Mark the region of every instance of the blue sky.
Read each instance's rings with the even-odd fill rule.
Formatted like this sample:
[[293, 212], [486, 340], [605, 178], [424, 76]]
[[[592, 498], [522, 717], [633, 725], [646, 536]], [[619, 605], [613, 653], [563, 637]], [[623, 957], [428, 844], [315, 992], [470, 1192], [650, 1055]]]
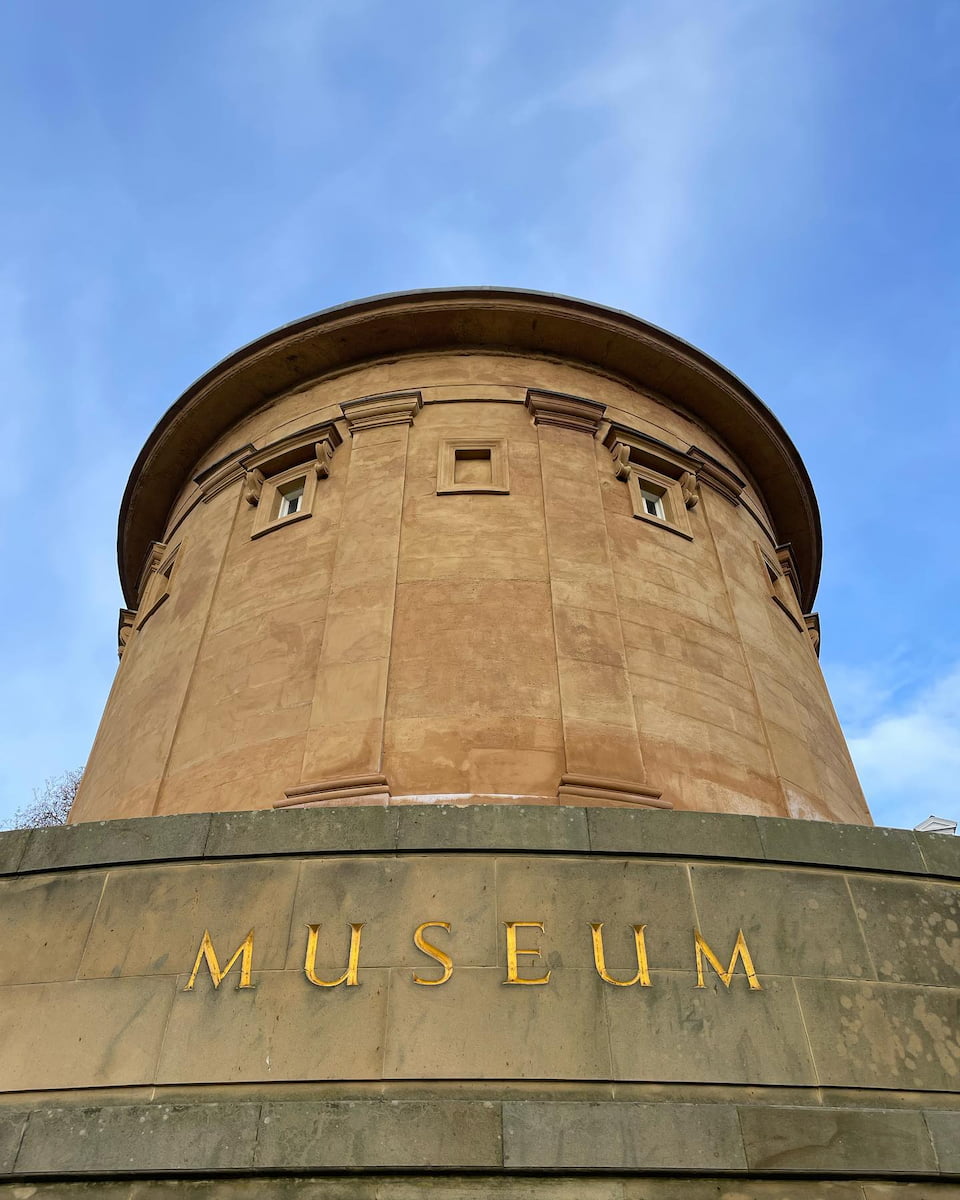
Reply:
[[511, 0], [406, 0], [171, 0], [160, 6], [117, 0], [13, 0], [0, 7], [0, 115], [4, 147], [0, 209], [1, 640], [6, 683], [0, 694], [0, 824], [49, 776], [84, 763], [116, 665], [115, 519], [127, 473], [150, 427], [185, 386], [232, 348], [299, 315], [374, 292], [463, 283], [514, 285], [568, 293], [629, 310], [694, 342], [743, 377], [778, 414], [807, 460], [824, 521], [823, 664], [877, 823], [911, 826], [931, 812], [960, 818], [960, 562], [957, 514], [960, 107], [960, 5], [953, 0]]

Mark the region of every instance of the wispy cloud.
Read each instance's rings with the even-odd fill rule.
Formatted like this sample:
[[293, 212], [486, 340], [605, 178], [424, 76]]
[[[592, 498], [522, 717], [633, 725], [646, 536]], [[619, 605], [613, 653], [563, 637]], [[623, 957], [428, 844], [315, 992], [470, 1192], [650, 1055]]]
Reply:
[[855, 686], [837, 695], [841, 703], [852, 697], [858, 712], [848, 723], [850, 749], [869, 804], [878, 824], [912, 827], [931, 813], [960, 820], [960, 662], [938, 678], [928, 682], [909, 695], [899, 698], [891, 691], [889, 680], [880, 682], [872, 692], [867, 670], [850, 674], [859, 676]]

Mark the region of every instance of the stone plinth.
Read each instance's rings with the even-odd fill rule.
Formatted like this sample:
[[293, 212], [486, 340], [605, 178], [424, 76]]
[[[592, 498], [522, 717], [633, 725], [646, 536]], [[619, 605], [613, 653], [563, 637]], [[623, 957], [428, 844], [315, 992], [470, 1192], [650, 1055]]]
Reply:
[[[753, 817], [572, 807], [359, 807], [190, 815], [0, 835], [0, 1197], [94, 1195], [127, 1199], [164, 1195], [401, 1198], [417, 1195], [672, 1200], [673, 1196], [883, 1200], [957, 1196], [960, 1175], [957, 1016], [960, 1003], [960, 842], [940, 835]], [[348, 958], [352, 927], [362, 926], [353, 985]], [[207, 931], [221, 983], [200, 951]]]

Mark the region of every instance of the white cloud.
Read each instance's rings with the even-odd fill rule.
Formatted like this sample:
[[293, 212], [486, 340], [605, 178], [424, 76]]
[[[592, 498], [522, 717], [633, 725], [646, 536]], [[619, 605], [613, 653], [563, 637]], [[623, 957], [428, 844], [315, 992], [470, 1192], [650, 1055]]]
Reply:
[[946, 674], [907, 699], [898, 702], [890, 700], [847, 740], [874, 818], [878, 824], [912, 827], [931, 813], [960, 820], [960, 662]]

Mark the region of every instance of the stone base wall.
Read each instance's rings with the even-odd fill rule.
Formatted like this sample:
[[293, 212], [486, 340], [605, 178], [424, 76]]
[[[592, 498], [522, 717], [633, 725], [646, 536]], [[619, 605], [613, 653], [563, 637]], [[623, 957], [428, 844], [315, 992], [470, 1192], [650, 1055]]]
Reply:
[[0, 836], [0, 1197], [149, 1196], [362, 1198], [577, 1197], [600, 1200], [946, 1197], [960, 1196], [960, 841], [940, 835], [761, 818], [605, 809], [437, 806], [207, 814], [100, 823]]

